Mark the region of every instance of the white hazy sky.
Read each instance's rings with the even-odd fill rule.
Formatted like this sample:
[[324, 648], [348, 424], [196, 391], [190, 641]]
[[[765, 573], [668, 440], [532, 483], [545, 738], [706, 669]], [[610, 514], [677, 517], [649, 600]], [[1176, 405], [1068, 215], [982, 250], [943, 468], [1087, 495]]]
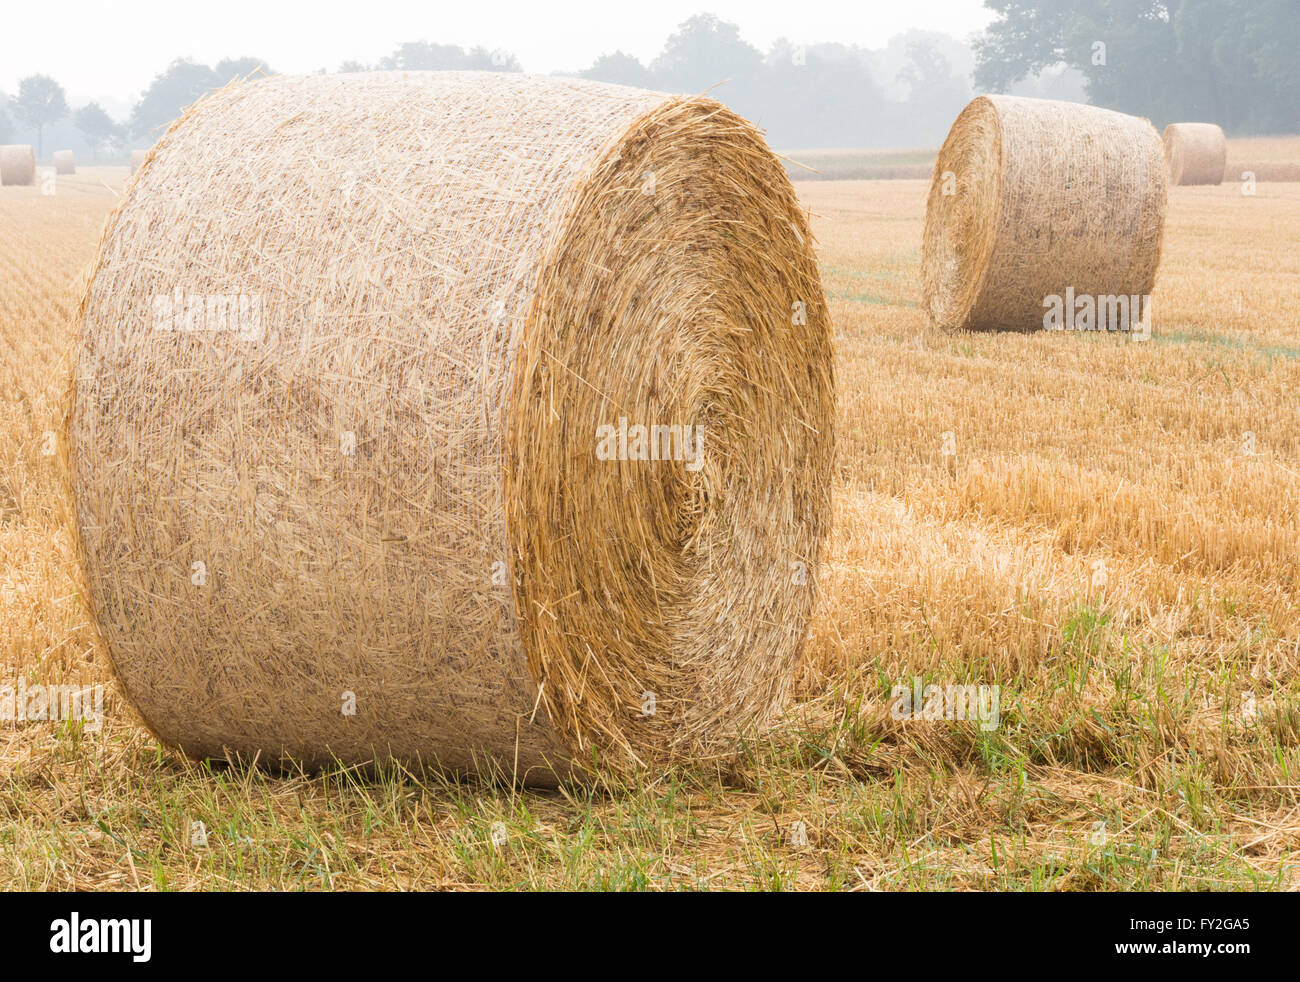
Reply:
[[912, 28], [940, 30], [961, 38], [980, 30], [993, 19], [980, 0], [654, 0], [463, 0], [459, 2], [400, 0], [224, 0], [206, 5], [188, 0], [66, 0], [56, 3], [7, 0], [0, 21], [0, 90], [13, 96], [20, 78], [37, 72], [51, 75], [64, 85], [74, 106], [95, 98], [111, 110], [131, 104], [155, 75], [177, 56], [212, 64], [224, 57], [252, 55], [263, 59], [279, 72], [302, 73], [335, 68], [346, 59], [372, 63], [404, 41], [424, 40], [512, 51], [528, 72], [575, 71], [586, 67], [599, 55], [620, 49], [647, 62], [657, 54], [676, 25], [695, 13], [708, 12], [739, 25], [742, 37], [764, 51], [780, 36], [796, 44], [832, 41], [881, 48], [893, 35]]

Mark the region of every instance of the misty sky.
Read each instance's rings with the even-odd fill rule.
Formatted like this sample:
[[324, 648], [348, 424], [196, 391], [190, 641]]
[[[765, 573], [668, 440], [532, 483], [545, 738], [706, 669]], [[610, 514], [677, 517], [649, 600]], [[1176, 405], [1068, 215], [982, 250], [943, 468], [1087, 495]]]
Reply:
[[210, 5], [184, 0], [67, 0], [57, 3], [8, 2], [0, 23], [0, 91], [14, 95], [20, 78], [40, 71], [63, 83], [74, 106], [95, 98], [113, 113], [132, 104], [155, 75], [177, 56], [212, 64], [224, 57], [252, 55], [266, 59], [277, 72], [299, 73], [336, 69], [343, 60], [375, 61], [404, 41], [424, 40], [513, 51], [527, 72], [575, 71], [588, 67], [598, 55], [620, 49], [647, 62], [657, 55], [675, 26], [695, 13], [710, 12], [739, 25], [742, 38], [764, 51], [780, 36], [796, 44], [835, 41], [878, 49], [893, 35], [912, 28], [940, 30], [961, 38], [983, 29], [993, 17], [978, 0], [662, 0], [558, 0], [554, 2], [490, 0], [451, 3], [386, 0], [224, 0]]

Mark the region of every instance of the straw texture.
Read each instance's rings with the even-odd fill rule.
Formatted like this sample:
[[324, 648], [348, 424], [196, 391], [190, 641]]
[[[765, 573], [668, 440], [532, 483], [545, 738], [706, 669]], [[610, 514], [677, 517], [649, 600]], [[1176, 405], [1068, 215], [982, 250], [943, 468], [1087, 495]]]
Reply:
[[131, 175], [136, 173], [142, 165], [148, 154], [148, 150], [139, 149], [131, 150], [129, 166]]
[[32, 185], [35, 181], [35, 157], [32, 145], [0, 145], [0, 185]]
[[1174, 185], [1218, 185], [1223, 182], [1227, 160], [1227, 142], [1223, 131], [1218, 125], [1205, 123], [1175, 123], [1167, 125], [1162, 135], [1169, 171], [1170, 183]]
[[[385, 758], [463, 769], [485, 765], [542, 784], [599, 761], [622, 769], [729, 751], [738, 732], [763, 724], [781, 701], [805, 635], [830, 508], [833, 398], [829, 325], [807, 223], [781, 167], [752, 126], [717, 103], [594, 83], [493, 73], [377, 73], [263, 80], [231, 86], [198, 103], [163, 136], [108, 225], [80, 311], [82, 335], [67, 431], [80, 544], [97, 621], [125, 691], [158, 737], [197, 756], [231, 753], [312, 764]], [[701, 427], [696, 462], [599, 458], [597, 428], [620, 422]], [[179, 290], [184, 297], [256, 295], [261, 313], [256, 330], [156, 330], [151, 305]]]
[[52, 159], [56, 174], [61, 175], [73, 175], [76, 171], [74, 153], [68, 150], [54, 152]]
[[1045, 297], [1064, 294], [1149, 295], [1159, 263], [1167, 192], [1161, 138], [1145, 120], [1079, 104], [1004, 96], [983, 96], [971, 101], [955, 122], [939, 154], [927, 203], [922, 259], [923, 299], [932, 323], [946, 329], [1034, 330], [1042, 328]]

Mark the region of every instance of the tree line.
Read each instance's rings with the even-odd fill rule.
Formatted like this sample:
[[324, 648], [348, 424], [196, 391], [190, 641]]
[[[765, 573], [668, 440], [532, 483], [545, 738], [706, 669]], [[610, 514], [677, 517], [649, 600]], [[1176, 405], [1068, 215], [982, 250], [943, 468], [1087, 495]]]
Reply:
[[984, 0], [998, 18], [975, 44], [977, 56], [976, 86], [997, 92], [1046, 66], [1066, 64], [1082, 74], [1089, 102], [1165, 123], [1176, 121], [1213, 121], [1235, 134], [1300, 132], [1300, 4], [1293, 0], [1020, 0]]
[[[765, 53], [742, 39], [739, 27], [707, 14], [684, 21], [669, 37], [661, 54], [647, 65], [621, 51], [600, 56], [587, 69], [566, 73], [596, 80], [678, 92], [706, 91], [765, 128], [770, 142], [779, 146], [888, 146], [935, 143], [970, 95], [969, 65], [956, 66], [953, 59], [970, 58], [967, 47], [941, 34], [916, 32], [896, 38], [881, 53], [833, 43], [800, 47], [782, 39]], [[273, 73], [274, 67], [254, 57], [239, 57], [210, 66], [179, 58], [153, 79], [125, 120], [116, 123], [93, 101], [71, 114], [62, 87], [46, 75], [23, 79], [8, 109], [43, 143], [46, 128], [69, 117], [88, 146], [100, 153], [150, 143], [185, 107], [206, 92], [253, 72]], [[336, 71], [389, 70], [469, 70], [519, 72], [522, 66], [511, 52], [420, 41], [403, 43], [376, 63], [344, 62]]]
[[7, 100], [0, 96], [0, 144], [9, 142], [15, 133], [15, 121], [35, 132], [38, 156], [44, 155], [45, 130], [68, 119], [94, 155], [100, 153], [120, 153], [135, 143], [149, 142], [188, 105], [209, 91], [259, 70], [263, 63], [257, 58], [225, 59], [213, 67], [178, 59], [154, 80], [133, 108], [129, 119], [118, 122], [95, 100], [74, 110], [70, 109], [64, 88], [49, 75], [37, 74], [20, 80], [16, 96]]
[[[1174, 120], [1214, 120], [1233, 133], [1300, 131], [1300, 7], [1290, 0], [984, 0], [997, 19], [972, 47], [935, 32], [909, 32], [877, 51], [835, 43], [801, 46], [782, 39], [764, 53], [741, 38], [739, 26], [704, 13], [687, 19], [669, 36], [661, 53], [647, 65], [620, 50], [601, 56], [578, 76], [597, 80], [678, 92], [706, 91], [766, 129], [771, 145], [790, 148], [936, 145], [975, 89], [1085, 101], [1151, 118], [1158, 126]], [[71, 111], [61, 85], [46, 75], [23, 78], [15, 98], [0, 102], [0, 144], [14, 132], [8, 113], [34, 133], [41, 154], [46, 128], [69, 118], [94, 154], [150, 143], [185, 107], [206, 92], [271, 66], [254, 57], [239, 57], [210, 66], [180, 59], [156, 76], [123, 121], [115, 121], [94, 101]], [[376, 63], [345, 62], [339, 72], [375, 69], [521, 71], [519, 61], [510, 52], [421, 41], [403, 43]]]

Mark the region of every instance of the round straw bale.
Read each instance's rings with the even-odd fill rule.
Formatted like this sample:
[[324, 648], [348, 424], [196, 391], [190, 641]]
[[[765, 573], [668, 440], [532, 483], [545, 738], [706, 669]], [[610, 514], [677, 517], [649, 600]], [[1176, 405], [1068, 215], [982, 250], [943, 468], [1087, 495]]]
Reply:
[[738, 734], [769, 721], [788, 686], [812, 611], [817, 560], [830, 515], [833, 387], [829, 321], [806, 219], [781, 166], [754, 127], [718, 103], [590, 82], [507, 74], [411, 72], [266, 79], [225, 88], [196, 104], [168, 130], [108, 224], [79, 313], [81, 334], [68, 431], [72, 491], [93, 611], [125, 692], [158, 738], [198, 757], [232, 753], [307, 764], [392, 758], [461, 770], [485, 765], [542, 784], [602, 761], [619, 770], [727, 751]]
[[1046, 298], [1074, 293], [1101, 296], [1149, 295], [1159, 261], [1166, 201], [1166, 179], [1160, 138], [1146, 120], [1080, 104], [1004, 96], [981, 96], [972, 101], [957, 118], [938, 156], [927, 204], [922, 255], [923, 297], [931, 322], [945, 329], [1032, 330], [1042, 328]]
[[52, 159], [56, 174], [61, 175], [72, 175], [76, 173], [75, 159], [72, 151], [68, 150], [54, 152]]
[[1174, 185], [1220, 185], [1224, 179], [1227, 157], [1227, 143], [1223, 131], [1218, 125], [1205, 123], [1175, 123], [1167, 125], [1163, 133], [1163, 141], [1169, 169], [1170, 182]]
[[130, 158], [130, 173], [133, 174], [137, 172], [147, 156], [148, 150], [136, 149], [131, 151]]
[[0, 185], [34, 185], [36, 172], [34, 151], [32, 145], [0, 145]]

